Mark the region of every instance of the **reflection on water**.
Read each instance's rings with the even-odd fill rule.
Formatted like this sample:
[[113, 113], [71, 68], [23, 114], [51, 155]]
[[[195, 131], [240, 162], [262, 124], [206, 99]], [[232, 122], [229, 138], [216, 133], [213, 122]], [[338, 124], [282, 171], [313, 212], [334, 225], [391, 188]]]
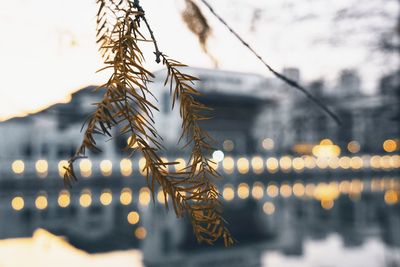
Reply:
[[217, 245], [211, 249], [205, 246], [199, 246], [192, 235], [190, 225], [186, 225], [186, 235], [179, 236], [182, 228], [179, 224], [165, 225], [173, 221], [169, 216], [160, 216], [158, 209], [153, 209], [147, 223], [154, 219], [162, 221], [149, 229], [150, 236], [144, 242], [144, 260], [150, 266], [202, 266], [206, 265], [217, 266], [400, 266], [400, 208], [399, 204], [400, 182], [398, 178], [376, 178], [372, 179], [356, 179], [329, 181], [314, 183], [277, 181], [269, 183], [256, 182], [251, 185], [244, 183], [225, 185], [221, 191], [225, 200], [224, 207], [224, 215], [230, 223], [230, 229], [239, 242], [235, 248], [227, 250]]
[[400, 250], [389, 246], [385, 244], [378, 238], [374, 237], [366, 239], [360, 246], [352, 247], [346, 247], [342, 237], [337, 234], [331, 234], [326, 239], [318, 240], [307, 239], [303, 241], [303, 254], [299, 256], [295, 255], [285, 255], [279, 251], [269, 251], [262, 255], [262, 266], [268, 267], [273, 266], [286, 267], [290, 267], [294, 266], [299, 267], [328, 266], [333, 267], [367, 267], [390, 266], [399, 266], [400, 258]]
[[[230, 224], [230, 228], [239, 243], [231, 249], [225, 249], [220, 244], [210, 247], [197, 244], [189, 223], [175, 218], [173, 212], [166, 213], [163, 206], [164, 198], [156, 196], [153, 205], [149, 189], [121, 183], [126, 180], [113, 179], [113, 187], [101, 180], [90, 186], [86, 185], [69, 190], [64, 189], [60, 191], [50, 188], [45, 192], [33, 188], [33, 194], [25, 188], [25, 193], [17, 197], [14, 192], [1, 195], [2, 203], [0, 211], [1, 226], [0, 230], [1, 238], [30, 236], [34, 230], [40, 227], [62, 236], [77, 248], [91, 252], [140, 249], [141, 253], [134, 256], [148, 266], [309, 266], [400, 266], [400, 178], [392, 177], [349, 179], [311, 178], [295, 180], [269, 179], [260, 179], [252, 182], [248, 179], [237, 179], [220, 186], [219, 190], [223, 197], [224, 215]], [[38, 234], [30, 242], [24, 239], [0, 241], [0, 255], [8, 255], [0, 263], [2, 267], [14, 266], [9, 259], [26, 252], [26, 244], [37, 244]], [[38, 249], [35, 255], [47, 260], [38, 265], [34, 262], [29, 266], [50, 266], [51, 258], [68, 248], [68, 253], [81, 255], [81, 251], [72, 248], [63, 241], [61, 246], [56, 246], [57, 253], [52, 256], [44, 250]], [[112, 262], [124, 260], [128, 252], [113, 255]], [[84, 266], [99, 266], [86, 261]]]
[[143, 266], [140, 252], [136, 250], [132, 250], [123, 252], [115, 252], [91, 255], [73, 247], [66, 242], [63, 237], [57, 237], [44, 230], [40, 229], [34, 232], [33, 237], [29, 238], [24, 238], [4, 240], [0, 240], [0, 266], [5, 267], [20, 267], [24, 266], [35, 267], [50, 267], [54, 266], [61, 267], [77, 266], [92, 267], [108, 267], [113, 264], [119, 267], [139, 267]]

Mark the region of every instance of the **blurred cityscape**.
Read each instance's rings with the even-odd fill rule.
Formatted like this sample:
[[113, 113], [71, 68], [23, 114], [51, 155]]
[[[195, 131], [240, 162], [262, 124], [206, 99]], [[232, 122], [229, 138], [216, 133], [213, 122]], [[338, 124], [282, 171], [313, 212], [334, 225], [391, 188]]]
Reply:
[[[213, 109], [213, 118], [202, 125], [215, 139], [215, 152], [210, 156], [217, 162], [216, 167], [224, 179], [217, 181], [224, 205], [224, 214], [234, 235], [240, 242], [230, 250], [224, 249], [220, 243], [211, 248], [197, 243], [187, 220], [177, 220], [173, 212], [165, 212], [162, 191], [153, 201], [143, 173], [144, 159], [136, 154], [129, 158], [121, 150], [129, 143], [129, 136], [122, 136], [108, 140], [100, 136], [98, 143], [102, 150], [77, 163], [81, 179], [70, 188], [64, 187], [62, 180], [66, 160], [74, 153], [82, 137], [80, 130], [86, 117], [93, 111], [93, 103], [98, 102], [103, 91], [91, 86], [73, 93], [68, 103], [55, 105], [25, 117], [16, 118], [0, 123], [0, 239], [30, 237], [37, 228], [43, 228], [56, 235], [64, 236], [73, 246], [92, 253], [131, 249], [141, 249], [143, 256], [143, 263], [147, 266], [267, 266], [269, 252], [276, 251], [285, 255], [299, 257], [305, 254], [307, 240], [328, 240], [332, 234], [339, 235], [345, 248], [361, 247], [371, 239], [376, 240], [385, 248], [385, 255], [377, 262], [371, 262], [368, 257], [360, 258], [360, 266], [400, 266], [400, 75], [396, 72], [382, 78], [375, 94], [364, 95], [362, 82], [356, 70], [343, 70], [334, 86], [328, 86], [322, 79], [309, 83], [310, 91], [337, 114], [343, 122], [340, 126], [302, 94], [276, 80], [253, 74], [193, 68], [188, 72], [201, 78], [198, 87], [205, 94], [199, 99]], [[165, 72], [159, 71], [152, 86], [161, 111], [155, 114], [156, 127], [165, 140], [164, 160], [180, 162], [175, 168], [185, 166], [188, 155], [177, 145], [180, 129], [179, 109], [171, 110], [169, 90], [164, 87]], [[294, 67], [282, 71], [293, 80], [303, 83], [300, 71]]]

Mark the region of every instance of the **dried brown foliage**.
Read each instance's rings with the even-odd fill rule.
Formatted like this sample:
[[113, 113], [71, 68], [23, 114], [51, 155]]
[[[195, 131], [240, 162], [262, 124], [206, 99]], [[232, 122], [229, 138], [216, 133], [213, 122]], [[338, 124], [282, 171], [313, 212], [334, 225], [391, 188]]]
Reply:
[[218, 62], [216, 58], [208, 51], [207, 46], [207, 42], [212, 32], [212, 30], [206, 18], [197, 4], [191, 0], [185, 0], [185, 4], [186, 4], [185, 8], [182, 13], [182, 17], [189, 30], [198, 37], [200, 45], [203, 50], [209, 57], [213, 62], [215, 66], [218, 66]]
[[[226, 246], [232, 245], [234, 241], [221, 215], [220, 209], [219, 194], [213, 180], [220, 175], [214, 169], [214, 164], [208, 157], [212, 148], [209, 143], [210, 137], [200, 128], [199, 121], [207, 119], [203, 112], [209, 109], [194, 98], [199, 94], [193, 86], [197, 78], [180, 72], [186, 66], [169, 58], [158, 50], [158, 46], [144, 12], [138, 1], [120, 0], [121, 1], [98, 0], [99, 10], [97, 16], [97, 31], [98, 41], [105, 65], [104, 69], [112, 69], [113, 73], [107, 82], [98, 88], [107, 88], [102, 101], [96, 104], [96, 110], [86, 122], [86, 128], [81, 146], [70, 160], [64, 178], [68, 184], [77, 179], [73, 168], [75, 161], [86, 156], [86, 149], [97, 150], [95, 135], [112, 136], [111, 131], [114, 128], [118, 129], [118, 135], [126, 135], [131, 137], [131, 144], [127, 144], [126, 150], [131, 149], [133, 143], [137, 144], [137, 149], [147, 161], [142, 171], [146, 174], [147, 183], [154, 196], [157, 186], [161, 186], [166, 200], [169, 199], [177, 216], [182, 217], [186, 213], [190, 219], [193, 229], [198, 241], [212, 244], [219, 239], [223, 239]], [[173, 99], [180, 101], [180, 112], [182, 119], [182, 136], [187, 142], [185, 147], [191, 147], [190, 164], [185, 169], [178, 172], [168, 172], [166, 166], [173, 163], [164, 163], [159, 155], [159, 151], [163, 149], [161, 138], [154, 127], [153, 114], [158, 109], [147, 98], [152, 95], [148, 85], [153, 75], [143, 65], [144, 57], [140, 47], [144, 42], [151, 42], [155, 45], [156, 62], [161, 62], [166, 66], [168, 73], [166, 81], [170, 86]], [[149, 39], [141, 31], [141, 24], [145, 25], [149, 33]], [[167, 208], [169, 201], [165, 201]]]

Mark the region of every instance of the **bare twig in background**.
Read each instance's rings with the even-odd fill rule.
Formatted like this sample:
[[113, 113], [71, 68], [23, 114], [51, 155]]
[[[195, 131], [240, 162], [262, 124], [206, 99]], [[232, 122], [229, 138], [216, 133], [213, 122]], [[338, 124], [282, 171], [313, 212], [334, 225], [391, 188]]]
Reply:
[[295, 81], [278, 72], [271, 67], [249, 44], [223, 19], [220, 15], [216, 13], [213, 7], [205, 0], [200, 0], [208, 9], [227, 29], [246, 47], [253, 53], [266, 68], [278, 78], [290, 86], [302, 92], [311, 100], [323, 110], [339, 124], [341, 124], [341, 121], [337, 115], [332, 111], [323, 103], [317, 98], [310, 93], [302, 86]]

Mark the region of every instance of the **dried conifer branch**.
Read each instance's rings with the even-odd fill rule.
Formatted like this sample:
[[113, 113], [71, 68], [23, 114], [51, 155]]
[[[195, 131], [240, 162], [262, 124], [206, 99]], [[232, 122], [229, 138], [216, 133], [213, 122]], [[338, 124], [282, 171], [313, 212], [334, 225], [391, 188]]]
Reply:
[[[85, 123], [86, 127], [82, 143], [75, 154], [70, 160], [64, 176], [64, 181], [69, 184], [77, 179], [74, 169], [74, 161], [86, 157], [86, 150], [98, 150], [95, 138], [96, 134], [111, 137], [113, 127], [118, 129], [117, 135], [131, 135], [131, 142], [124, 148], [129, 151], [134, 143], [145, 159], [146, 163], [142, 171], [146, 173], [147, 183], [154, 197], [156, 187], [161, 186], [166, 200], [170, 198], [175, 212], [178, 217], [182, 217], [184, 213], [188, 214], [198, 241], [212, 244], [222, 237], [226, 246], [232, 245], [233, 240], [219, 212], [220, 207], [217, 190], [209, 177], [217, 175], [203, 151], [212, 149], [205, 141], [206, 134], [201, 131], [196, 121], [206, 118], [197, 112], [206, 108], [195, 101], [192, 96], [197, 94], [194, 88], [190, 89], [185, 83], [193, 79], [188, 75], [180, 74], [176, 68], [178, 63], [168, 59], [158, 51], [158, 47], [153, 34], [138, 1], [121, 0], [117, 3], [106, 0], [99, 0], [98, 23], [102, 25], [97, 28], [98, 40], [106, 66], [104, 69], [111, 68], [113, 72], [107, 83], [98, 88], [107, 88], [102, 101], [96, 104], [96, 110]], [[154, 42], [157, 58], [163, 57], [164, 62], [173, 73], [174, 82], [179, 82], [179, 90], [180, 100], [187, 104], [181, 105], [181, 111], [186, 129], [183, 134], [190, 138], [189, 132], [194, 131], [193, 138], [192, 165], [180, 172], [172, 173], [167, 172], [167, 166], [175, 163], [164, 163], [157, 152], [164, 148], [159, 141], [161, 138], [154, 127], [153, 112], [158, 109], [147, 99], [147, 95], [152, 95], [147, 85], [153, 75], [143, 65], [144, 57], [138, 44], [148, 41]], [[151, 39], [147, 40], [139, 29], [142, 20], [149, 30]], [[111, 13], [111, 18], [107, 17]]]
[[212, 6], [205, 0], [200, 0], [215, 17], [235, 36], [248, 50], [250, 50], [255, 57], [276, 77], [281, 80], [285, 83], [294, 88], [302, 92], [312, 101], [323, 110], [331, 117], [335, 120], [336, 123], [340, 125], [341, 121], [339, 117], [323, 103], [322, 104], [321, 100], [314, 96], [305, 88], [295, 81], [278, 72], [267, 63], [248, 43], [218, 14], [216, 12]]
[[[193, 87], [193, 83], [197, 78], [180, 72], [178, 68], [186, 66], [177, 61], [170, 59], [159, 51], [153, 32], [146, 19], [144, 20], [155, 46], [156, 62], [161, 57], [168, 73], [165, 84], [169, 83], [173, 100], [172, 109], [176, 100], [180, 100], [180, 114], [182, 118], [182, 134], [181, 138], [185, 136], [188, 142], [184, 147], [192, 145], [192, 149], [189, 161], [191, 164], [185, 168], [189, 177], [184, 180], [184, 187], [179, 188], [178, 191], [183, 191], [186, 195], [179, 195], [190, 216], [191, 222], [198, 241], [212, 244], [220, 238], [223, 238], [225, 246], [229, 246], [234, 243], [234, 239], [226, 227], [220, 211], [221, 205], [218, 199], [219, 195], [217, 190], [211, 178], [219, 177], [219, 175], [212, 166], [213, 162], [205, 156], [213, 150], [211, 145], [207, 143], [207, 139], [211, 139], [209, 135], [201, 129], [198, 122], [202, 120], [209, 119], [202, 112], [210, 109], [194, 99], [200, 93]], [[135, 1], [136, 7], [144, 14], [140, 17], [145, 19], [143, 8], [140, 6], [139, 1]], [[172, 90], [175, 84], [175, 91]], [[190, 187], [190, 190], [184, 190]], [[195, 204], [190, 202], [195, 201]]]
[[[212, 179], [221, 177], [215, 169], [215, 164], [207, 157], [213, 149], [208, 141], [211, 139], [207, 132], [203, 131], [199, 124], [200, 121], [209, 119], [204, 113], [211, 109], [194, 99], [201, 94], [193, 87], [194, 83], [199, 78], [182, 73], [179, 68], [187, 66], [177, 61], [173, 60], [162, 54], [163, 63], [167, 68], [167, 77], [164, 84], [170, 84], [170, 89], [173, 99], [173, 107], [176, 100], [180, 101], [180, 114], [182, 118], [182, 133], [181, 140], [184, 136], [188, 142], [183, 147], [192, 146], [189, 162], [191, 162], [187, 168], [191, 182], [192, 181], [199, 184], [195, 192], [197, 201], [195, 210], [189, 207], [192, 213], [195, 212], [196, 216], [192, 216], [192, 224], [198, 240], [203, 240], [210, 244], [220, 237], [223, 237], [225, 245], [229, 246], [233, 244], [234, 240], [226, 226], [220, 212], [220, 203], [218, 199], [219, 195]], [[208, 235], [211, 228], [212, 236], [215, 240], [209, 240], [203, 235]]]

